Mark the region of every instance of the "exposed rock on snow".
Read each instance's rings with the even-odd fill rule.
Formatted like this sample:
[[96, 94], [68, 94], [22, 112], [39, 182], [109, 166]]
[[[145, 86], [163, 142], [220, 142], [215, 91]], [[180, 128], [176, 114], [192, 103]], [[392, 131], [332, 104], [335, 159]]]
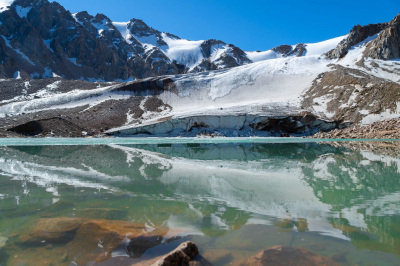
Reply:
[[[313, 83], [309, 90], [304, 94], [303, 107], [308, 108], [312, 108], [316, 114], [327, 119], [338, 121], [357, 123], [368, 120], [368, 123], [383, 119], [389, 118], [392, 112], [394, 116], [398, 116], [398, 102], [400, 102], [400, 84], [384, 79], [373, 76], [363, 71], [354, 69], [345, 68], [339, 65], [335, 65], [332, 71], [321, 73]], [[375, 113], [377, 117], [370, 117]]]
[[267, 51], [246, 52], [247, 57], [254, 62], [284, 57], [293, 56], [298, 56], [296, 57], [305, 56], [319, 56], [337, 47], [338, 44], [348, 36], [342, 36], [325, 41], [317, 43], [309, 43], [293, 45], [283, 45], [279, 46]]
[[400, 58], [400, 13], [392, 21], [388, 23], [384, 30], [382, 30], [377, 38], [373, 41], [368, 44], [364, 53], [365, 56], [370, 58], [387, 60], [396, 59]]
[[347, 128], [341, 129], [336, 129], [329, 132], [320, 132], [312, 136], [314, 138], [322, 138], [345, 139], [400, 139], [400, 119], [399, 118], [395, 119], [391, 119], [383, 121], [377, 122], [367, 125], [362, 125], [352, 126]]
[[327, 56], [332, 59], [339, 58], [343, 58], [347, 54], [351, 47], [356, 45], [365, 40], [369, 37], [373, 36], [383, 30], [387, 25], [387, 23], [380, 24], [371, 24], [364, 26], [357, 25], [353, 27], [348, 36], [344, 39], [332, 50], [326, 53]]

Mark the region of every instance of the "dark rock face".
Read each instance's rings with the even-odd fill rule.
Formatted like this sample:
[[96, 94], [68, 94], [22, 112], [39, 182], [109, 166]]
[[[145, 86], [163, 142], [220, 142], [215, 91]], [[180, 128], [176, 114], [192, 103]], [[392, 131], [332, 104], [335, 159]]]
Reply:
[[356, 45], [364, 41], [369, 37], [379, 34], [376, 39], [375, 39], [369, 43], [364, 52], [364, 56], [376, 59], [388, 60], [395, 59], [400, 57], [400, 13], [391, 22], [387, 23], [372, 24], [364, 26], [356, 25], [350, 32], [347, 38], [340, 43], [336, 48], [328, 52], [326, 56], [331, 59], [339, 59], [344, 57], [352, 46]]
[[397, 15], [379, 35], [376, 39], [369, 43], [364, 53], [365, 56], [370, 58], [388, 60], [400, 58], [400, 14]]
[[283, 57], [292, 56], [294, 56], [299, 57], [304, 56], [307, 51], [306, 46], [305, 44], [297, 44], [294, 49], [289, 45], [283, 45], [273, 48], [272, 50], [275, 52], [282, 54]]
[[[72, 15], [56, 2], [51, 3], [45, 0], [40, 1], [16, 0], [8, 11], [0, 13], [0, 20], [2, 24], [0, 28], [0, 57], [4, 62], [2, 71], [6, 77], [13, 77], [16, 71], [25, 72], [34, 78], [52, 77], [56, 75], [71, 79], [85, 78], [110, 80], [117, 79], [128, 79], [132, 74], [128, 68], [115, 47], [111, 47], [103, 40], [97, 37], [97, 31], [93, 27], [89, 30], [75, 20]], [[29, 11], [26, 16], [20, 17], [16, 8], [24, 8]], [[93, 20], [101, 20], [100, 15]]]
[[339, 126], [340, 122], [327, 122], [320, 119], [310, 113], [305, 112], [302, 114], [297, 116], [293, 116], [278, 118], [270, 118], [262, 122], [255, 123], [250, 125], [253, 129], [260, 131], [265, 131], [270, 132], [283, 137], [293, 135], [300, 134], [310, 134], [316, 131], [325, 131], [330, 130]]
[[295, 55], [298, 57], [304, 56], [307, 50], [306, 49], [306, 45], [302, 44], [297, 44], [295, 48], [295, 49], [288, 54], [288, 56], [296, 54]]
[[362, 26], [358, 25], [354, 27], [353, 28], [350, 32], [349, 36], [344, 40], [333, 50], [327, 53], [328, 58], [332, 59], [337, 58], [341, 58], [345, 56], [348, 52], [349, 49], [353, 46], [378, 33], [385, 28], [387, 24], [385, 23], [383, 24], [371, 24], [366, 26]]
[[57, 117], [48, 119], [33, 121], [14, 127], [8, 130], [16, 133], [27, 136], [35, 136], [41, 134], [46, 135], [50, 135], [54, 134], [55, 136], [72, 137], [81, 137], [83, 129], [71, 122], [61, 118]]
[[292, 50], [292, 46], [288, 45], [283, 45], [276, 47], [272, 49], [273, 51], [283, 54], [287, 54], [291, 52]]

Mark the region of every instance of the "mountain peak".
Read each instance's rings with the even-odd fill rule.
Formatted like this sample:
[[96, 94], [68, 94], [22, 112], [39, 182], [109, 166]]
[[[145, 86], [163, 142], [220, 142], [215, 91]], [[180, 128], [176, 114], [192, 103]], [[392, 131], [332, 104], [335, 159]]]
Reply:
[[50, 2], [47, 0], [14, 0], [13, 4], [11, 5], [17, 5], [22, 7], [35, 6], [40, 6], [46, 3], [47, 4]]
[[148, 26], [143, 20], [133, 18], [129, 21], [128, 26], [129, 30], [135, 35], [139, 37], [148, 36], [155, 34], [159, 34], [162, 33]]

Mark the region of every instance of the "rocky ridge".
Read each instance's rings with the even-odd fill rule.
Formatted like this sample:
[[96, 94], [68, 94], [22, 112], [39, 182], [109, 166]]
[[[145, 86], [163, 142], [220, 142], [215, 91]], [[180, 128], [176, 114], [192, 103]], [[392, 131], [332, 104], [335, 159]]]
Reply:
[[[66, 79], [81, 79], [89, 81], [123, 81], [158, 76], [200, 72], [235, 67], [255, 62], [260, 59], [250, 59], [248, 53], [233, 45], [219, 40], [191, 41], [182, 39], [175, 35], [153, 29], [141, 20], [133, 19], [125, 23], [113, 22], [105, 14], [90, 15], [85, 11], [72, 14], [57, 2], [50, 2], [46, 0], [15, 0], [10, 7], [0, 12], [0, 78], [20, 78], [24, 79], [62, 77]], [[272, 49], [276, 57], [295, 56], [303, 56], [307, 50], [306, 45], [300, 44], [287, 51], [281, 47]]]

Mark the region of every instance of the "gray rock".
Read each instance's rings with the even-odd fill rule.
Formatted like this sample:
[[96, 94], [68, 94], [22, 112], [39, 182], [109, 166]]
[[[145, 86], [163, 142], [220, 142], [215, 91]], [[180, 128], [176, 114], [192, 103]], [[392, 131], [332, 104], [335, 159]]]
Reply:
[[8, 240], [8, 238], [1, 236], [0, 237], [0, 249], [4, 247], [5, 247], [6, 243]]
[[389, 60], [400, 58], [400, 13], [391, 21], [385, 29], [381, 32], [377, 38], [368, 44], [364, 53], [365, 56], [376, 59]]
[[383, 30], [389, 23], [383, 23], [381, 24], [371, 24], [364, 26], [358, 25], [353, 27], [349, 34], [347, 38], [340, 42], [336, 48], [328, 52], [326, 56], [331, 59], [335, 59], [342, 58], [347, 55], [348, 52], [351, 47], [367, 39], [367, 38], [376, 34]]

